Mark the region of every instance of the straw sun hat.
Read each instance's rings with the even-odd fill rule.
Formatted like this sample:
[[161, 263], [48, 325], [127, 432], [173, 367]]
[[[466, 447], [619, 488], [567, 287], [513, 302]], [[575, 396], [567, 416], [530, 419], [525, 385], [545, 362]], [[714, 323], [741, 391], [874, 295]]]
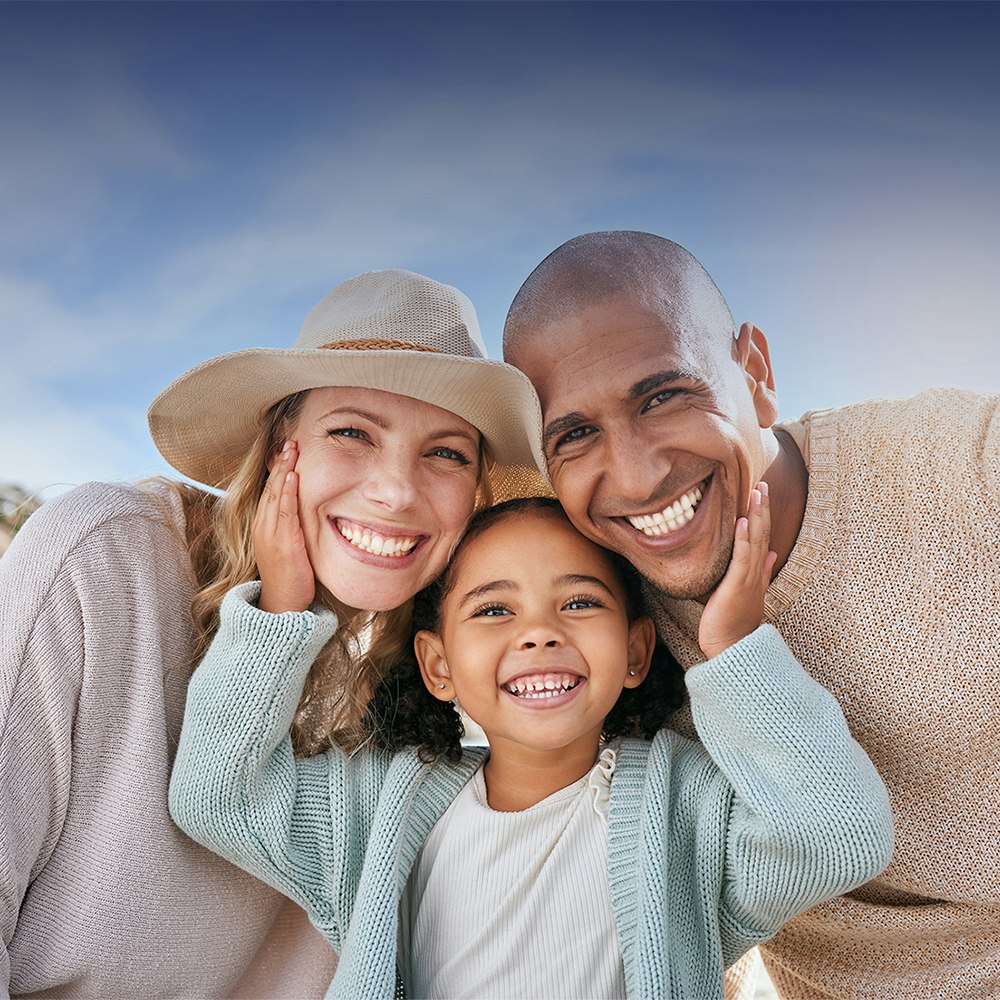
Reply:
[[547, 486], [536, 470], [545, 468], [541, 447], [541, 415], [536, 395], [526, 375], [501, 361], [488, 360], [472, 302], [455, 288], [402, 269], [370, 271], [339, 284], [310, 311], [291, 349], [254, 348], [221, 355], [201, 363], [172, 382], [153, 400], [148, 413], [151, 436], [162, 455], [179, 472], [208, 486], [226, 488], [245, 457], [269, 407], [291, 393], [316, 387], [345, 386], [383, 390], [428, 402], [461, 416], [482, 433], [490, 459], [497, 465], [493, 479], [505, 482], [504, 494], [547, 491]]

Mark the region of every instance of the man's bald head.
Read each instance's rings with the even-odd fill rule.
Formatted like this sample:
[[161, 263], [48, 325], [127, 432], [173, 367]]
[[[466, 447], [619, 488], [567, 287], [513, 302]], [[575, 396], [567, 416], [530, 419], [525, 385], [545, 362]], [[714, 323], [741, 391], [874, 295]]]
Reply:
[[636, 231], [605, 231], [578, 235], [557, 248], [536, 267], [520, 288], [510, 308], [504, 328], [503, 350], [505, 359], [516, 365], [519, 348], [531, 337], [555, 321], [609, 299], [626, 296], [647, 306], [661, 315], [670, 327], [686, 327], [694, 321], [700, 330], [723, 334], [731, 341], [735, 334], [732, 316], [714, 281], [693, 255], [678, 244], [654, 234]]

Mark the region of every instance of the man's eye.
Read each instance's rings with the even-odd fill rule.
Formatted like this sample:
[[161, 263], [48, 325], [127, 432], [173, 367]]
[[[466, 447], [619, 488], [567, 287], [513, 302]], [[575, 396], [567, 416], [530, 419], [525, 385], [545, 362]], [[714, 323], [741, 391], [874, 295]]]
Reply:
[[592, 434], [596, 432], [596, 428], [589, 426], [582, 426], [573, 429], [558, 439], [554, 447], [555, 452], [565, 445], [571, 445], [582, 440]]
[[677, 395], [680, 390], [676, 389], [667, 389], [653, 394], [646, 402], [643, 407], [643, 412], [661, 405]]

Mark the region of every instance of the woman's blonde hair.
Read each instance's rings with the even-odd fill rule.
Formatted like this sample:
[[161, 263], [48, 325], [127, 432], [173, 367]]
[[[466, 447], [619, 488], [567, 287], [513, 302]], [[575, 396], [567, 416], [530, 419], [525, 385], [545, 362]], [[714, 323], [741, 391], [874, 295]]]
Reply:
[[[220, 497], [176, 483], [171, 484], [182, 500], [187, 518], [187, 542], [198, 587], [191, 607], [197, 632], [195, 660], [202, 659], [219, 625], [219, 607], [226, 593], [235, 586], [259, 578], [252, 540], [252, 529], [258, 504], [268, 477], [268, 461], [291, 435], [309, 390], [290, 395], [272, 406], [225, 495]], [[297, 755], [310, 756], [334, 744], [350, 752], [363, 743], [362, 724], [369, 699], [387, 672], [409, 650], [412, 640], [411, 601], [396, 609], [380, 612], [353, 612], [320, 587], [316, 597], [338, 615], [339, 628], [312, 665], [292, 728], [292, 742]], [[479, 459], [479, 479], [474, 510], [492, 503], [487, 456], [481, 439]]]

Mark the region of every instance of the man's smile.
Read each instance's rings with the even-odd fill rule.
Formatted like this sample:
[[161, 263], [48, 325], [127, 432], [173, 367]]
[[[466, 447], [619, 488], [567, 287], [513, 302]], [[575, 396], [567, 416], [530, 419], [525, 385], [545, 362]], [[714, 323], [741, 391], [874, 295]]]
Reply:
[[707, 487], [708, 478], [688, 491], [661, 510], [623, 518], [634, 528], [651, 537], [657, 537], [669, 534], [680, 529], [692, 519]]

